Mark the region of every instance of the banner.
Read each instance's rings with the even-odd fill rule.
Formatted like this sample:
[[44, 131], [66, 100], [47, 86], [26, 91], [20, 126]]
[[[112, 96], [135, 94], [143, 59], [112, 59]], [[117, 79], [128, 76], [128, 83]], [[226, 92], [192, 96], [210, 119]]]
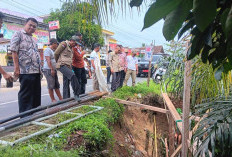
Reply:
[[57, 39], [56, 31], [52, 31], [51, 33], [50, 31], [50, 38], [54, 38]]
[[[3, 33], [4, 37], [4, 38], [9, 39], [11, 39], [13, 35], [16, 31], [18, 31], [22, 30], [24, 26], [16, 24], [8, 23], [3, 23], [2, 29], [1, 29], [0, 33]], [[49, 44], [49, 32], [45, 30], [36, 30], [36, 31], [33, 35], [34, 40], [38, 43], [43, 44]]]
[[150, 61], [152, 58], [152, 47], [146, 47], [145, 52], [145, 60]]
[[60, 28], [59, 21], [51, 21], [47, 23], [49, 24], [49, 30], [56, 30]]

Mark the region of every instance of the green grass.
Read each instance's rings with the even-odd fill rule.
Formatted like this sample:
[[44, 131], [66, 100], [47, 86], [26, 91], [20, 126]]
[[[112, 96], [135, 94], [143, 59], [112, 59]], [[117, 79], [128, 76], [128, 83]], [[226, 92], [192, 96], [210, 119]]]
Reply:
[[[53, 156], [82, 156], [83, 154], [90, 153], [82, 148], [78, 149], [69, 151], [63, 151], [66, 144], [67, 144], [67, 140], [70, 135], [77, 130], [82, 130], [86, 131], [83, 135], [85, 139], [89, 144], [93, 150], [97, 150], [101, 149], [108, 144], [113, 144], [113, 136], [109, 125], [114, 123], [119, 120], [122, 115], [123, 111], [123, 107], [117, 103], [112, 99], [102, 99], [95, 103], [95, 105], [104, 107], [104, 109], [98, 112], [94, 113], [68, 124], [63, 127], [45, 134], [41, 135], [30, 140], [20, 144], [13, 147], [0, 147], [0, 156], [8, 157], [9, 156], [23, 156], [27, 157], [32, 156], [38, 156], [42, 157]], [[59, 137], [49, 138], [47, 137], [51, 134], [55, 134], [60, 132]]]
[[75, 113], [79, 113], [84, 114], [91, 111], [95, 109], [95, 108], [85, 105], [81, 107], [70, 111], [71, 112]]
[[161, 91], [160, 84], [157, 84], [152, 81], [150, 81], [150, 84], [148, 88], [147, 83], [148, 82], [138, 83], [135, 87], [125, 86], [124, 86], [113, 93], [113, 96], [120, 99], [127, 99], [129, 97], [133, 97], [136, 95], [134, 94], [139, 94], [139, 93], [143, 96], [148, 94], [149, 93], [161, 94]]
[[55, 116], [42, 121], [40, 122], [51, 124], [57, 124], [63, 122], [67, 120], [72, 119], [78, 116], [74, 114], [64, 113], [60, 113], [56, 115]]
[[[51, 157], [55, 156], [66, 157], [86, 156], [86, 154], [93, 155], [88, 153], [93, 153], [99, 150], [103, 150], [107, 145], [109, 146], [113, 144], [114, 140], [111, 129], [112, 124], [120, 120], [124, 111], [124, 106], [119, 104], [113, 99], [108, 98], [106, 99], [101, 99], [95, 102], [94, 105], [104, 107], [101, 111], [88, 115], [70, 123], [56, 130], [33, 138], [28, 141], [17, 145], [13, 147], [0, 147], [0, 157], [9, 157], [13, 156], [34, 157]], [[129, 97], [134, 97], [135, 95], [140, 93], [142, 96], [146, 95], [150, 93], [160, 94], [160, 85], [156, 84], [151, 81], [148, 88], [146, 82], [137, 84], [135, 87], [123, 87], [114, 92], [113, 96], [121, 99], [125, 99]], [[66, 146], [68, 137], [77, 130], [84, 130], [85, 132], [83, 136], [85, 140], [88, 144], [92, 150], [86, 150], [84, 146], [77, 149], [68, 151], [64, 151], [64, 147]], [[84, 106], [77, 111], [80, 113], [85, 113], [90, 111], [94, 108], [88, 106]], [[49, 135], [59, 133], [59, 137], [48, 138]]]

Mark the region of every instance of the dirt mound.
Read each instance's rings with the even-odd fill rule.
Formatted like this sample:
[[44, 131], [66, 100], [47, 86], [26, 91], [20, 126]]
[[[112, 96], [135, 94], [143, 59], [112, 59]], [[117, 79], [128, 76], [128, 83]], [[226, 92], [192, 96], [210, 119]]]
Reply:
[[[156, 135], [157, 135], [158, 151], [158, 156], [163, 156], [163, 151], [164, 149], [161, 143], [161, 139], [164, 139], [164, 137], [167, 137], [168, 131], [168, 125], [166, 115], [162, 113], [156, 113], [155, 115], [151, 112], [147, 112], [147, 113], [142, 111], [138, 108], [132, 107], [128, 106], [130, 107], [126, 107], [122, 121], [114, 126], [114, 137], [116, 141], [114, 148], [115, 156], [120, 157], [124, 157], [135, 156], [133, 157], [151, 156], [152, 154], [152, 150], [154, 154], [154, 143], [152, 142], [154, 138], [153, 128], [154, 122], [154, 115], [155, 117], [157, 130]], [[150, 132], [150, 135], [148, 140], [147, 140], [146, 132]], [[147, 142], [149, 144], [146, 146]], [[152, 121], [151, 119], [152, 116]], [[147, 147], [146, 149], [144, 148]]]
[[150, 105], [151, 106], [162, 107], [163, 109], [164, 105], [163, 107], [163, 102], [162, 98], [158, 95], [154, 94], [156, 95], [152, 94], [149, 94], [143, 97], [142, 98], [140, 101], [142, 104]]

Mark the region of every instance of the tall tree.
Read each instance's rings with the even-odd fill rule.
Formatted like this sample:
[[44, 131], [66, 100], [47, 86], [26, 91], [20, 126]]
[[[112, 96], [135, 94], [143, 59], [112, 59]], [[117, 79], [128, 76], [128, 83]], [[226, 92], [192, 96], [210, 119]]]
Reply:
[[57, 37], [59, 41], [71, 39], [69, 38], [78, 32], [80, 32], [83, 36], [83, 44], [91, 49], [94, 43], [99, 43], [103, 46], [103, 40], [101, 30], [101, 26], [98, 24], [96, 14], [97, 16], [96, 11], [93, 7], [93, 6], [88, 3], [79, 3], [79, 4], [72, 2], [65, 2], [60, 9], [55, 10], [50, 13], [50, 17], [45, 21], [49, 22], [47, 21], [59, 20], [60, 24], [60, 28], [57, 32]]

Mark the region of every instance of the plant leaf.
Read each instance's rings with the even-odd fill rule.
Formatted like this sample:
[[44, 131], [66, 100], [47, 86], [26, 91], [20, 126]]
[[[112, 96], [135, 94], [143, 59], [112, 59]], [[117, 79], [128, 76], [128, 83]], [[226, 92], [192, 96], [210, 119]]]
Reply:
[[130, 5], [131, 8], [135, 6], [136, 7], [138, 7], [142, 4], [143, 0], [131, 0]]
[[223, 66], [219, 67], [215, 73], [215, 79], [219, 81], [220, 81], [222, 77], [222, 73], [224, 70]]
[[232, 35], [231, 32], [232, 34], [232, 6], [228, 14], [225, 25], [225, 32], [228, 39], [230, 40]]
[[196, 24], [195, 23], [194, 19], [191, 19], [187, 22], [186, 23], [181, 29], [178, 34], [178, 39], [180, 39], [183, 34], [188, 30], [191, 28], [194, 28], [192, 27]]
[[205, 45], [203, 49], [201, 54], [201, 58], [203, 63], [207, 63], [207, 62], [209, 51], [211, 48], [207, 45]]
[[178, 6], [178, 7], [166, 16], [163, 28], [163, 34], [166, 39], [167, 40], [169, 41], [174, 39], [174, 38], [189, 14], [189, 11], [192, 7], [192, 1], [187, 0], [183, 0]]
[[157, 0], [151, 5], [145, 15], [144, 21], [144, 25], [142, 30], [143, 30], [151, 26], [155, 23], [159, 21], [159, 20], [163, 18], [176, 8], [180, 3], [183, 0]]
[[203, 32], [213, 20], [215, 18], [216, 14], [216, 0], [194, 0], [193, 3], [193, 11], [195, 19], [196, 24], [199, 29]]
[[221, 16], [220, 20], [222, 27], [223, 32], [226, 33], [225, 26], [228, 14], [230, 10], [229, 8], [228, 8], [224, 10]]

